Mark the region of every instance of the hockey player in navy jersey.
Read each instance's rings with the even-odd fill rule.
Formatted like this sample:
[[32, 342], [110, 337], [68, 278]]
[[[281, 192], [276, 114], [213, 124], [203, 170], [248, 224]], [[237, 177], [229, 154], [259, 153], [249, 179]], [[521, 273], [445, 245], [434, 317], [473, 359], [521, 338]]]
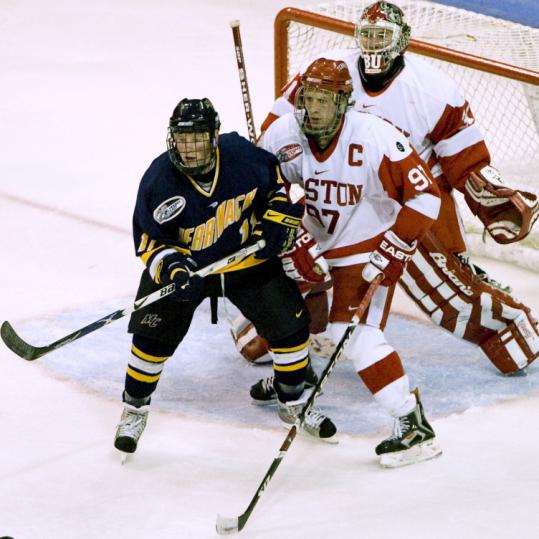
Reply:
[[[293, 281], [287, 278], [277, 255], [293, 245], [304, 207], [290, 203], [286, 195], [277, 159], [271, 154], [255, 146], [234, 132], [219, 135], [219, 117], [210, 101], [205, 99], [182, 99], [175, 108], [169, 122], [167, 142], [168, 151], [156, 158], [144, 175], [140, 184], [133, 219], [133, 228], [136, 253], [145, 266], [136, 298], [142, 297], [170, 283], [176, 284], [176, 291], [147, 308], [134, 312], [128, 325], [133, 337], [123, 396], [124, 408], [113, 445], [125, 454], [134, 452], [147, 421], [151, 396], [155, 390], [167, 359], [171, 357], [189, 329], [195, 310], [205, 298], [224, 296], [252, 321], [260, 334], [268, 340], [273, 360], [279, 417], [286, 423], [294, 423], [309, 394], [303, 390], [308, 362], [309, 316], [301, 295]], [[192, 273], [236, 251], [246, 244], [261, 237], [266, 241], [265, 247], [254, 255], [225, 268], [221, 273], [202, 278]], [[316, 438], [331, 439], [337, 430], [331, 420], [314, 409], [305, 417], [304, 430]]]

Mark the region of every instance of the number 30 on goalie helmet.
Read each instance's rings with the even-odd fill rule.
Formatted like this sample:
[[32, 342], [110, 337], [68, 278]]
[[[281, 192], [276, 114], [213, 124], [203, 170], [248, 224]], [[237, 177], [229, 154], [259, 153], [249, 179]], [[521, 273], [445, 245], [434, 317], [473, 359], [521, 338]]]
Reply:
[[169, 121], [167, 140], [167, 146], [170, 159], [177, 169], [186, 174], [197, 175], [207, 173], [215, 167], [218, 136], [220, 124], [219, 117], [210, 100], [206, 98], [200, 99], [186, 99], [180, 101], [175, 108]]
[[356, 27], [356, 35], [365, 65], [365, 73], [371, 75], [380, 75], [387, 72], [395, 59], [404, 52], [408, 45], [411, 31], [410, 26], [406, 23], [403, 11], [396, 5], [383, 1], [378, 1], [366, 7], [362, 13]]

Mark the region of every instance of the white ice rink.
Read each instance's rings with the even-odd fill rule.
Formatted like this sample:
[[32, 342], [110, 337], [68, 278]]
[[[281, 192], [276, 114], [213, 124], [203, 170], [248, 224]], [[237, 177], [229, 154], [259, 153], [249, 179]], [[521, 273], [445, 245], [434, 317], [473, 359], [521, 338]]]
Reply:
[[[128, 303], [135, 292], [141, 267], [133, 253], [130, 224], [138, 183], [149, 162], [165, 149], [166, 123], [176, 102], [183, 97], [210, 97], [220, 114], [223, 131], [246, 130], [229, 20], [240, 19], [255, 120], [258, 128], [273, 99], [273, 18], [279, 9], [291, 3], [283, 0], [115, 1], [21, 0], [3, 3], [1, 30], [0, 171], [1, 288], [0, 321], [9, 320], [32, 344], [46, 344]], [[234, 352], [223, 318], [217, 327], [209, 325], [207, 310], [202, 309], [184, 350], [167, 365], [139, 450], [124, 467], [111, 442], [121, 411], [120, 394], [130, 345], [123, 320], [31, 364], [17, 357], [0, 342], [0, 535], [20, 539], [136, 539], [213, 538], [216, 513], [233, 516], [243, 512], [286, 435], [269, 410], [259, 410], [249, 404], [248, 387], [268, 370], [247, 366]], [[390, 425], [343, 364], [328, 383], [324, 401], [343, 427], [339, 445], [333, 447], [297, 438], [240, 537], [261, 539], [505, 538], [539, 538], [539, 426], [539, 365], [533, 365], [525, 378], [502, 379], [477, 351], [428, 326], [401, 294], [395, 303], [398, 312], [418, 317], [420, 321], [395, 320], [392, 333], [405, 341], [403, 353], [413, 383], [419, 384], [445, 454], [438, 460], [396, 470], [382, 470], [375, 461], [374, 446], [388, 434]], [[537, 275], [487, 260], [483, 263], [496, 277], [512, 285], [517, 295], [539, 312]]]

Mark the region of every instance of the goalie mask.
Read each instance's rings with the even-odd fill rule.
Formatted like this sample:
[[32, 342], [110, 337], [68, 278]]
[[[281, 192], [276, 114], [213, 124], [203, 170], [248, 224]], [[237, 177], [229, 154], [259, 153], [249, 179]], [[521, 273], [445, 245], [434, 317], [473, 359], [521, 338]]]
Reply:
[[350, 104], [350, 97], [353, 89], [351, 76], [345, 62], [321, 58], [314, 61], [301, 76], [301, 85], [295, 97], [294, 113], [300, 127], [305, 134], [320, 139], [330, 139], [340, 126], [341, 120]]
[[209, 99], [182, 99], [175, 108], [169, 122], [167, 141], [168, 154], [172, 162], [180, 172], [193, 175], [205, 174], [215, 167], [217, 146], [220, 123], [218, 115]]
[[364, 64], [364, 70], [367, 75], [381, 75], [388, 72], [396, 58], [400, 56], [408, 45], [411, 31], [410, 26], [406, 24], [403, 11], [397, 6], [388, 2], [378, 1], [364, 9], [356, 26], [356, 35]]

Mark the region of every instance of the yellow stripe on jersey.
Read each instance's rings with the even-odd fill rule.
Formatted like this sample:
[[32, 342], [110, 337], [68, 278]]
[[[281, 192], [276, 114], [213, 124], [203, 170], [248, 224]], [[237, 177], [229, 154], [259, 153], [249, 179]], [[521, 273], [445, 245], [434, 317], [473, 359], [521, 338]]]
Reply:
[[152, 376], [140, 373], [128, 367], [127, 370], [127, 374], [134, 379], [141, 382], [151, 383], [155, 382], [159, 380], [161, 374], [154, 375]]
[[134, 345], [132, 345], [131, 350], [132, 353], [137, 357], [146, 361], [152, 362], [155, 363], [160, 363], [165, 361], [171, 356], [166, 356], [162, 357], [150, 355], [143, 352]]
[[293, 228], [298, 228], [301, 224], [302, 219], [280, 212], [270, 208], [268, 208], [263, 216], [264, 219]]
[[274, 370], [282, 372], [288, 372], [298, 370], [307, 367], [308, 363], [308, 358], [305, 358], [304, 360], [298, 363], [287, 365], [281, 365], [274, 362], [273, 366]]

